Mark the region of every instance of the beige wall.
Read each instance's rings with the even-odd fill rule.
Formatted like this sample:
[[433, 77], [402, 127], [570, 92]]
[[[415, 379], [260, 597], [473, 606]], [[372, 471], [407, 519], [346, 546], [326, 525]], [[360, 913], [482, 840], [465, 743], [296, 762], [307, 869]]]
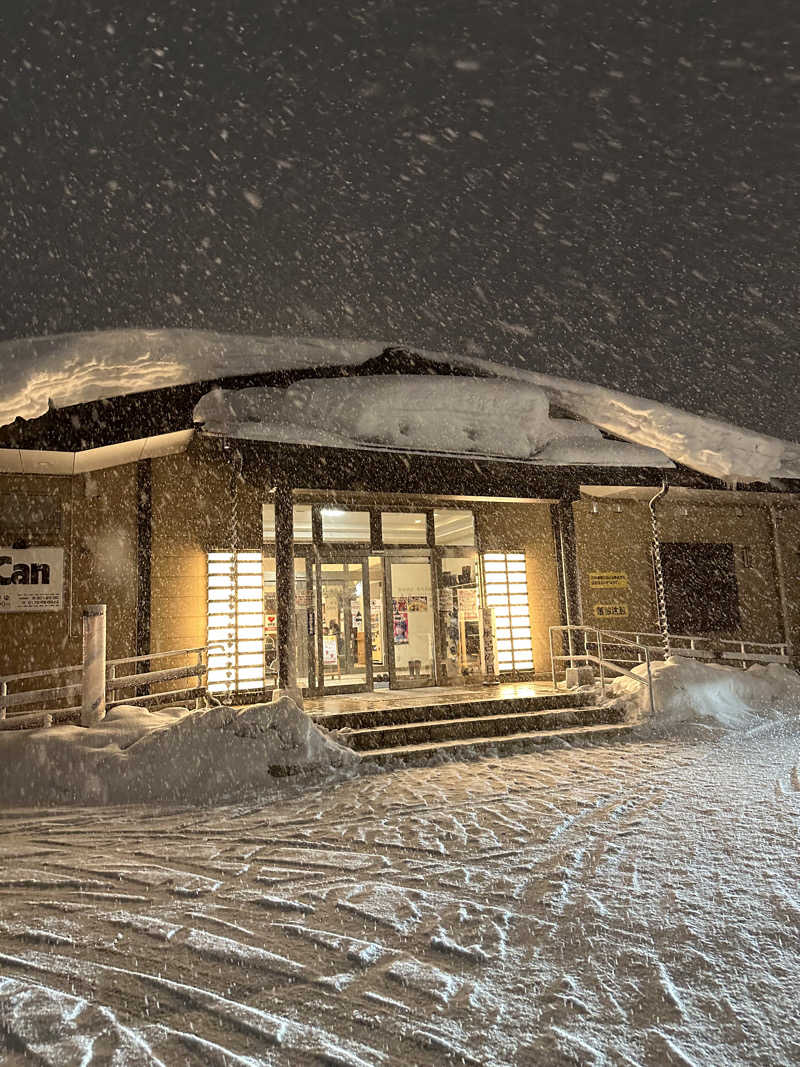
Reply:
[[[591, 500], [582, 500], [574, 504], [577, 550], [584, 624], [626, 631], [654, 632], [658, 630], [652, 566], [650, 514], [645, 502], [596, 500], [597, 513], [593, 513]], [[730, 543], [734, 546], [741, 615], [741, 633], [734, 635], [767, 642], [779, 642], [783, 638], [769, 514], [764, 506], [685, 503], [668, 497], [657, 506], [662, 540], [668, 542]], [[628, 575], [628, 590], [590, 588], [590, 573], [622, 571]], [[616, 602], [628, 604], [628, 618], [597, 619], [594, 606]], [[749, 561], [745, 558], [744, 547], [748, 549]]]
[[[5, 522], [0, 517], [0, 545], [23, 539], [32, 545], [63, 547], [65, 554], [64, 610], [58, 612], [0, 614], [0, 674], [12, 674], [78, 663], [81, 659], [81, 608], [83, 604], [106, 603], [108, 611], [108, 658], [135, 654], [137, 582], [136, 469], [132, 464], [72, 478], [41, 476], [0, 475], [0, 492], [4, 499]], [[21, 523], [7, 512], [10, 507], [24, 514], [31, 506], [31, 499], [45, 496], [54, 502], [53, 521]]]
[[[229, 470], [206, 462], [190, 451], [177, 455], [155, 459], [152, 463], [152, 497], [153, 501], [151, 639], [153, 651], [195, 647], [206, 644], [206, 553], [210, 551], [230, 551], [232, 546], [232, 499]], [[241, 483], [238, 494], [238, 550], [260, 550], [262, 542], [262, 505], [266, 494]]]
[[[135, 654], [137, 584], [136, 467], [132, 464], [70, 479], [41, 476], [0, 475], [0, 545], [23, 538], [32, 544], [63, 546], [65, 552], [64, 610], [59, 613], [18, 613], [0, 616], [0, 673], [9, 674], [81, 661], [80, 609], [83, 604], [103, 602], [108, 605], [110, 659]], [[153, 521], [151, 634], [153, 650], [200, 646], [206, 643], [206, 552], [230, 549], [232, 542], [232, 506], [229, 471], [191, 452], [152, 460]], [[584, 623], [595, 623], [594, 604], [623, 601], [629, 606], [629, 617], [599, 623], [611, 629], [657, 631], [652, 575], [649, 511], [642, 501], [598, 500], [595, 515], [590, 500], [574, 504], [577, 552]], [[732, 542], [736, 549], [743, 636], [755, 640], [784, 640], [769, 513], [765, 506], [684, 503], [669, 498], [659, 506], [664, 541]], [[480, 550], [525, 552], [536, 671], [545, 675], [549, 670], [548, 628], [561, 623], [555, 544], [548, 503], [496, 503], [475, 505]], [[776, 508], [793, 644], [800, 646], [800, 509], [782, 504]], [[267, 471], [263, 487], [239, 486], [239, 548], [259, 550], [261, 543], [261, 506], [268, 489]], [[591, 571], [624, 571], [628, 576], [628, 590], [590, 589]], [[30, 528], [16, 518], [39, 495], [54, 502], [50, 520], [33, 522]], [[749, 549], [749, 567], [741, 549]], [[73, 607], [70, 627], [70, 584]]]
[[536, 675], [548, 676], [550, 671], [549, 626], [561, 625], [561, 618], [555, 543], [550, 508], [548, 503], [516, 504], [497, 503], [489, 505], [481, 504], [476, 507], [476, 528], [481, 552], [525, 552], [534, 663]]
[[795, 661], [800, 660], [800, 508], [775, 507], [776, 526], [783, 570], [787, 612], [791, 642], [794, 647]]

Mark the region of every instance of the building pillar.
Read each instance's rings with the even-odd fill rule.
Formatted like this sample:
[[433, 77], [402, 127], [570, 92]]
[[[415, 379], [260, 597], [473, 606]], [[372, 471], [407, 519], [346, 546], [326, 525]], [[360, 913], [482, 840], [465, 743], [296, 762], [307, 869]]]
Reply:
[[[146, 459], [138, 462], [136, 466], [137, 516], [137, 580], [135, 656], [145, 656], [151, 652], [152, 565], [152, 460]], [[143, 661], [136, 664], [135, 668], [137, 673], [144, 673], [151, 669], [149, 662]], [[136, 696], [148, 695], [151, 689], [147, 684], [136, 688], [135, 692]]]
[[273, 700], [283, 696], [289, 696], [302, 707], [303, 702], [302, 695], [297, 683], [296, 656], [294, 557], [293, 534], [293, 496], [291, 487], [286, 479], [280, 479], [274, 493], [275, 519], [275, 548], [277, 620], [278, 687], [273, 696]]
[[[573, 497], [565, 497], [553, 506], [553, 515], [556, 538], [557, 566], [561, 588], [560, 594], [565, 625], [583, 625], [578, 568], [574, 514], [572, 505]], [[571, 634], [568, 642], [570, 655], [573, 651], [573, 639]]]

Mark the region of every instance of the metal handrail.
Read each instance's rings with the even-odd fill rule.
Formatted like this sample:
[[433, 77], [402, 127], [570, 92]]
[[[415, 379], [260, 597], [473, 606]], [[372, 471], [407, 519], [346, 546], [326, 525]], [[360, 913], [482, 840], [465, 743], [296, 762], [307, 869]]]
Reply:
[[195, 654], [206, 651], [211, 648], [225, 648], [224, 642], [215, 642], [207, 645], [190, 648], [181, 649], [150, 653], [145, 655], [128, 657], [106, 661], [107, 666], [116, 666], [125, 663], [142, 662], [154, 659], [180, 655]]
[[[703, 635], [671, 634], [672, 650], [675, 654], [694, 654], [695, 658], [718, 657], [733, 659], [770, 662], [790, 662], [790, 644], [786, 642], [760, 642], [745, 638], [733, 639], [726, 639]], [[635, 637], [637, 645], [642, 648], [647, 647], [653, 652], [660, 653], [660, 634], [645, 632], [634, 632], [606, 631], [617, 637], [624, 638], [629, 641], [630, 637]], [[644, 645], [650, 638], [659, 643], [651, 645]], [[731, 649], [741, 654], [734, 657], [727, 649]], [[686, 642], [677, 646], [676, 642]]]
[[[651, 713], [655, 715], [655, 706], [652, 671], [652, 659], [648, 647], [612, 632], [603, 631], [598, 628], [579, 625], [563, 625], [549, 627], [550, 658], [553, 686], [557, 689], [556, 674], [556, 662], [568, 662], [574, 668], [576, 659], [587, 664], [593, 663], [598, 665], [601, 697], [605, 699], [605, 673], [610, 670], [629, 677], [638, 683], [647, 686]], [[613, 646], [619, 645], [632, 647], [644, 653], [647, 672], [646, 679], [605, 656], [605, 647], [604, 638], [610, 638], [609, 644]], [[555, 632], [565, 633], [569, 636], [574, 633], [581, 633], [584, 637], [584, 647], [587, 647], [586, 635], [593, 635], [598, 651], [597, 657], [588, 652], [576, 653], [571, 647], [569, 653], [557, 656], [554, 652], [553, 637]]]
[[[202, 678], [208, 671], [207, 655], [208, 649], [225, 648], [224, 643], [214, 642], [208, 645], [150, 653], [145, 655], [127, 657], [106, 661], [106, 688], [109, 696], [119, 690], [170, 681], [183, 677], [197, 679], [198, 687], [202, 688]], [[9, 693], [9, 683], [82, 671], [83, 664], [62, 667], [58, 667], [0, 677], [0, 721], [10, 718], [19, 723], [26, 717], [35, 717], [50, 726], [54, 717], [61, 718], [79, 713], [80, 706], [69, 708], [52, 708], [41, 711], [31, 712], [24, 706], [41, 702], [50, 704], [79, 692], [82, 684], [80, 680], [55, 687]], [[121, 677], [117, 676], [117, 668], [123, 664], [133, 664], [183, 655], [194, 655], [198, 658], [193, 665], [180, 668], [169, 668]], [[151, 702], [152, 697], [130, 697], [124, 703]], [[192, 690], [185, 689], [155, 696], [176, 696]], [[111, 700], [110, 706], [121, 702]]]
[[69, 666], [45, 669], [31, 672], [19, 673], [11, 675], [0, 676], [0, 683], [7, 683], [11, 681], [16, 681], [61, 674], [69, 672], [81, 671], [83, 667], [82, 663]]

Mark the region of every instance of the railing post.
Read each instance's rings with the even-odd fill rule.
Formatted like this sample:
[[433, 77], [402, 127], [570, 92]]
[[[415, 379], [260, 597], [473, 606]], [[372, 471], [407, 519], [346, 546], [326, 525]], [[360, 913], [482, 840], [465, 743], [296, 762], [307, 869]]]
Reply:
[[5, 698], [7, 697], [8, 689], [7, 681], [0, 681], [0, 722], [6, 718], [6, 711]]
[[106, 673], [106, 699], [113, 701], [116, 694], [116, 690], [114, 684], [116, 677], [116, 665], [111, 664], [107, 666]]
[[88, 727], [94, 725], [104, 718], [106, 709], [106, 605], [102, 604], [84, 607], [82, 615], [83, 656], [82, 677], [82, 697], [81, 726]]
[[[203, 659], [204, 649], [200, 648], [197, 652], [196, 673], [196, 679], [198, 688], [202, 687], [203, 683]], [[195, 707], [198, 711], [203, 705], [203, 699], [200, 695], [195, 698]], [[206, 657], [207, 659], [207, 649], [205, 649]]]
[[602, 638], [602, 633], [598, 628], [595, 631], [597, 639], [600, 679], [601, 698], [605, 699], [605, 682], [604, 659], [604, 648]]
[[648, 677], [649, 703], [650, 703], [651, 716], [655, 717], [655, 706], [653, 686], [653, 682], [650, 656], [648, 651], [646, 658]]
[[550, 655], [552, 679], [554, 690], [556, 687], [556, 674], [554, 656], [553, 633], [553, 628], [552, 625], [549, 629], [549, 639]]

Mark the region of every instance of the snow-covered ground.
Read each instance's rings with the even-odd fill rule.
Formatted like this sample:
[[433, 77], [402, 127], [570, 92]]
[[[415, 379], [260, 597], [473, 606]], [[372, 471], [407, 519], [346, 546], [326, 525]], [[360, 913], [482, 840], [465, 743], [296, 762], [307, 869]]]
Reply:
[[706, 740], [642, 740], [606, 747], [562, 749], [486, 761], [394, 770], [303, 793], [285, 791], [280, 801], [197, 811], [131, 807], [7, 812], [0, 819], [0, 1033], [7, 1063], [73, 1064], [440, 1063], [505, 1064], [795, 1064], [800, 1061], [798, 848], [800, 815], [800, 725], [789, 717]]

